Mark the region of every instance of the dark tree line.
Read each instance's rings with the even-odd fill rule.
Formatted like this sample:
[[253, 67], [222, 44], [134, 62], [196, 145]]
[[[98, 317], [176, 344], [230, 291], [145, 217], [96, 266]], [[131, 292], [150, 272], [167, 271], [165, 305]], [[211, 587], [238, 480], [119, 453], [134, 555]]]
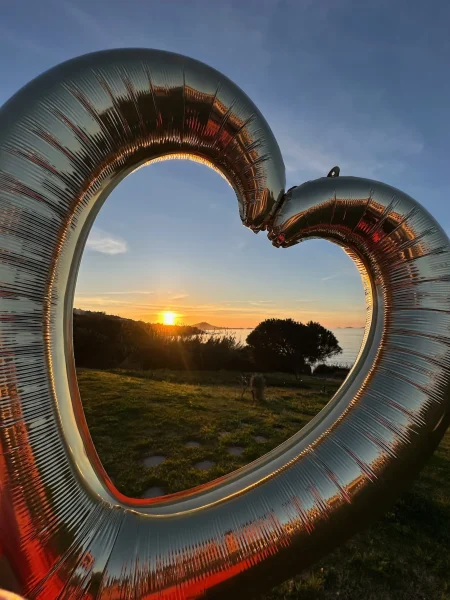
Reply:
[[73, 324], [74, 354], [77, 366], [82, 367], [103, 369], [122, 368], [145, 370], [164, 368], [180, 370], [217, 370], [221, 369], [251, 371], [252, 367], [247, 350], [232, 337], [206, 334], [194, 327], [184, 326], [168, 326], [143, 322], [88, 311], [81, 314], [74, 313]]
[[305, 325], [289, 319], [270, 319], [262, 322], [248, 335], [246, 346], [239, 343], [231, 336], [216, 334], [206, 334], [193, 327], [185, 326], [167, 326], [131, 320], [94, 312], [74, 312], [73, 331], [75, 359], [78, 367], [103, 369], [120, 368], [146, 370], [163, 368], [181, 370], [232, 370], [248, 372], [257, 370], [264, 372], [272, 371], [291, 372], [297, 374], [311, 372], [311, 365], [342, 352], [334, 335], [318, 323], [309, 322]]

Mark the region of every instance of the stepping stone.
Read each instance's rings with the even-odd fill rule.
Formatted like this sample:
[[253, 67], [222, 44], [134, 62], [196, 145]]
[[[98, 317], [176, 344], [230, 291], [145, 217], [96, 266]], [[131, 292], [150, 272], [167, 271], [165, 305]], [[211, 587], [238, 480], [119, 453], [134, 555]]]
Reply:
[[240, 455], [244, 452], [244, 448], [242, 447], [237, 446], [233, 446], [228, 448], [228, 452], [233, 455], [235, 456], [239, 456]]
[[189, 441], [185, 443], [185, 447], [192, 448], [197, 448], [201, 446], [201, 445], [199, 442], [195, 441]]
[[209, 460], [205, 460], [197, 463], [194, 466], [196, 469], [205, 471], [210, 469], [215, 466], [216, 462]]
[[143, 459], [142, 464], [146, 467], [153, 467], [157, 466], [166, 460], [166, 456], [157, 455], [153, 455], [155, 456], [150, 456]]
[[267, 441], [267, 438], [263, 436], [257, 435], [258, 436], [254, 436], [255, 441], [261, 443], [263, 443]]
[[149, 488], [143, 493], [141, 497], [144, 498], [154, 498], [166, 495], [166, 493], [164, 489], [158, 486], [154, 486]]

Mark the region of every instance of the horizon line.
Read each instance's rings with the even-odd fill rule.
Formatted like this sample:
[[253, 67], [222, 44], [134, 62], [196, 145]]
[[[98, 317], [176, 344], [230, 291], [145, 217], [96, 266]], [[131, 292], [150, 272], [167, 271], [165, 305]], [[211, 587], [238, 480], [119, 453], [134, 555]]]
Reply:
[[[77, 308], [74, 305], [73, 310], [77, 310], [83, 312], [102, 313], [109, 316], [115, 316], [124, 319], [128, 319], [136, 321], [141, 321], [150, 324], [158, 324], [162, 325], [165, 324], [157, 320], [155, 321], [151, 321], [143, 319], [139, 319], [128, 317], [124, 317], [120, 315], [115, 315], [104, 310], [99, 309], [95, 310]], [[214, 325], [206, 321], [205, 322], [213, 328], [219, 330], [232, 330], [255, 329], [258, 325], [252, 326], [222, 326]], [[352, 326], [346, 325], [337, 326], [331, 327], [323, 325], [328, 329], [364, 329], [365, 325]], [[191, 324], [182, 322], [176, 323], [174, 325], [183, 326], [194, 327], [203, 321], [198, 321], [197, 323]], [[170, 327], [171, 325], [165, 325]]]

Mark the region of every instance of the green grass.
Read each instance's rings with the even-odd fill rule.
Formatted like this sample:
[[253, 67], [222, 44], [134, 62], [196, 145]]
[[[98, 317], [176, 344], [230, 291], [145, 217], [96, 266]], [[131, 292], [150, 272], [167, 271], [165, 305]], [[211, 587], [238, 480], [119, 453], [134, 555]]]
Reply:
[[[253, 405], [248, 391], [242, 401], [239, 374], [229, 372], [201, 373], [186, 373], [163, 371], [140, 373], [79, 370], [78, 379], [87, 419], [93, 439], [103, 464], [119, 489], [127, 495], [138, 497], [149, 487], [159, 486], [169, 493], [195, 486], [225, 474], [255, 459], [279, 444], [301, 428], [323, 407], [340, 384], [335, 381], [326, 381], [327, 392], [322, 392], [323, 381], [308, 376], [299, 382], [283, 374], [268, 375], [267, 402], [263, 405]], [[264, 600], [327, 600], [333, 598], [353, 600], [450, 600], [450, 435], [447, 434], [440, 447], [410, 491], [403, 496], [385, 517], [369, 529], [361, 533], [310, 570], [274, 589]], [[141, 459], [153, 454], [167, 456], [166, 460], [157, 467], [145, 468]], [[198, 471], [193, 465], [202, 460], [212, 460], [217, 464], [208, 471]], [[245, 448], [242, 456], [231, 456], [227, 449], [234, 445]], [[185, 448], [186, 441], [199, 441], [200, 448]], [[260, 444], [253, 438], [258, 434], [268, 440]]]
[[[289, 376], [276, 374], [271, 376], [278, 386], [269, 388], [265, 405], [254, 404], [248, 391], [241, 400], [242, 390], [238, 375], [231, 373], [181, 373], [160, 371], [152, 374], [144, 373], [137, 377], [125, 372], [113, 372], [81, 370], [77, 373], [87, 420], [94, 442], [104, 466], [120, 491], [130, 496], [140, 497], [148, 487], [160, 486], [168, 493], [180, 491], [214, 479], [232, 471], [257, 458], [278, 445], [299, 430], [328, 401], [331, 390], [338, 389], [338, 382], [329, 382], [327, 394], [319, 392], [322, 383], [310, 377], [299, 383]], [[150, 455], [164, 455], [167, 459], [157, 467], [147, 468], [142, 465], [142, 459]], [[203, 472], [193, 467], [202, 460], [212, 460], [217, 464], [211, 469]], [[241, 456], [233, 456], [227, 451], [230, 446], [242, 446], [245, 450]], [[186, 448], [187, 441], [197, 441], [202, 445], [198, 448]], [[263, 436], [268, 440], [262, 443], [255, 440], [255, 436]]]

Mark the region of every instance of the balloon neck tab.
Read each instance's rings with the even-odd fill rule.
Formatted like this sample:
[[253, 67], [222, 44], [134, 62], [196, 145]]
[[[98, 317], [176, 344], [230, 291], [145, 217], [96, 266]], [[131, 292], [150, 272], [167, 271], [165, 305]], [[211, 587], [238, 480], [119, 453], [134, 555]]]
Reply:
[[339, 177], [340, 173], [340, 169], [338, 166], [334, 166], [329, 172], [327, 176], [327, 177], [332, 178], [334, 178]]

